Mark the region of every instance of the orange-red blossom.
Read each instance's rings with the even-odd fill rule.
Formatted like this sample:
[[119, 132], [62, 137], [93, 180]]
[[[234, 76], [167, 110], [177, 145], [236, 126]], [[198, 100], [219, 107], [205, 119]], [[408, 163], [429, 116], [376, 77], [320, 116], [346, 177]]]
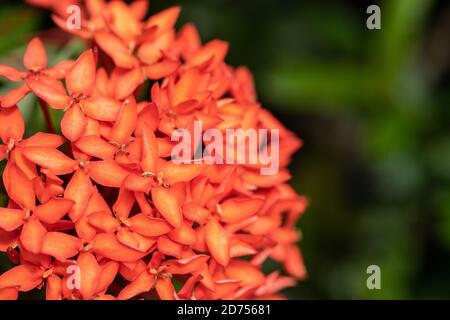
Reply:
[[[143, 298], [178, 299], [258, 299], [281, 298], [279, 291], [307, 275], [297, 243], [301, 235], [294, 227], [307, 202], [286, 183], [290, 177], [287, 167], [291, 155], [302, 143], [257, 102], [251, 73], [245, 67], [233, 68], [224, 62], [229, 44], [219, 40], [213, 40], [203, 45], [194, 26], [189, 24], [176, 33], [174, 27], [180, 8], [170, 8], [144, 20], [147, 1], [140, 0], [128, 5], [121, 1], [85, 1], [89, 18], [78, 35], [93, 40], [100, 50], [87, 50], [74, 62], [68, 61], [48, 69], [44, 46], [39, 39], [31, 40], [24, 57], [25, 72], [0, 65], [0, 75], [14, 81], [22, 81], [20, 88], [2, 100], [0, 111], [0, 159], [7, 162], [2, 177], [8, 200], [7, 208], [0, 208], [0, 247], [16, 265], [0, 276], [0, 299], [16, 299], [19, 293], [45, 287], [46, 299], [120, 299]], [[192, 130], [194, 121], [202, 121], [204, 128], [280, 129], [280, 170], [275, 175], [261, 176], [258, 165], [202, 164], [175, 164], [169, 160], [172, 148], [171, 133], [178, 128]], [[30, 91], [48, 106], [65, 112], [59, 127], [63, 135], [40, 132], [24, 137], [25, 125], [20, 110], [14, 105]], [[151, 84], [150, 101], [136, 100], [140, 85], [146, 82]], [[280, 263], [280, 270], [265, 274], [262, 266], [269, 259]], [[69, 286], [72, 265], [78, 268], [79, 286]], [[32, 1], [50, 7], [60, 1]], [[99, 65], [108, 58], [112, 64]]]

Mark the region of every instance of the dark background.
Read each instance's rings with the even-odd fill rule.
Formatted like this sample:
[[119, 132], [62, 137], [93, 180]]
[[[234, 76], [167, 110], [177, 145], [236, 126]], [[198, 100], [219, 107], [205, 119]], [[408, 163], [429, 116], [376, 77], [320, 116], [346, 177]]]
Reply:
[[[309, 274], [308, 279], [286, 292], [290, 298], [396, 299], [415, 298], [450, 298], [450, 17], [450, 3], [444, 0], [332, 1], [206, 0], [172, 1], [152, 0], [150, 11], [154, 13], [175, 4], [183, 6], [179, 26], [186, 22], [196, 23], [204, 41], [217, 37], [230, 42], [230, 50], [226, 61], [235, 66], [246, 65], [254, 72], [258, 93], [263, 105], [273, 112], [305, 141], [304, 147], [297, 153], [291, 166], [294, 188], [309, 197], [311, 204], [299, 224], [304, 236], [301, 244]], [[55, 40], [48, 12], [27, 6], [20, 1], [2, 1], [0, 7], [0, 63], [18, 65], [27, 41], [37, 35]], [[59, 59], [77, 55], [82, 49], [81, 43], [73, 42], [61, 48], [60, 43], [50, 40], [46, 45], [52, 57]], [[382, 29], [371, 31], [366, 28], [366, 8], [372, 4], [380, 4]], [[381, 290], [367, 290], [366, 285], [366, 268], [373, 263], [381, 268]], [[43, 128], [42, 116], [37, 108], [26, 108], [34, 100], [26, 99], [22, 107], [31, 129]], [[7, 91], [9, 87], [3, 86], [0, 91]], [[0, 199], [5, 204], [4, 193]]]

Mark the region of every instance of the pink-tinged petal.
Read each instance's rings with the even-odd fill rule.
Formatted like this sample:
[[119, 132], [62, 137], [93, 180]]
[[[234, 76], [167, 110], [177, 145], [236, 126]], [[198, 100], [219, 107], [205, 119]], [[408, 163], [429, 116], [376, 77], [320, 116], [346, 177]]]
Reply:
[[47, 56], [45, 48], [42, 42], [39, 38], [35, 38], [30, 41], [27, 47], [25, 53], [23, 57], [23, 63], [26, 69], [33, 71], [43, 70], [47, 65]]
[[68, 140], [73, 142], [78, 140], [82, 136], [86, 129], [87, 124], [87, 120], [86, 116], [81, 109], [79, 104], [75, 104], [66, 111], [61, 121], [61, 130], [63, 134]]
[[15, 230], [21, 226], [24, 222], [25, 213], [23, 210], [19, 209], [4, 208], [0, 208], [0, 228], [6, 231], [10, 232]]
[[104, 232], [115, 232], [120, 226], [120, 224], [117, 219], [115, 219], [112, 215], [107, 213], [103, 211], [97, 211], [99, 212], [95, 212], [88, 215], [88, 220], [89, 224], [100, 230]]
[[18, 293], [19, 291], [17, 287], [6, 287], [2, 289], [0, 289], [0, 300], [18, 300]]
[[103, 160], [114, 159], [115, 153], [118, 149], [110, 143], [106, 141], [100, 137], [95, 135], [89, 135], [80, 138], [75, 142], [76, 147], [86, 154]]
[[149, 33], [148, 39], [142, 39], [143, 43], [139, 48], [137, 54], [141, 62], [147, 65], [151, 65], [157, 62], [164, 56], [164, 52], [166, 52], [170, 50], [175, 38], [175, 31], [173, 30], [169, 30], [160, 36], [156, 36], [152, 33], [152, 30], [149, 30], [145, 33]]
[[54, 174], [58, 175], [62, 175], [70, 173], [74, 171], [78, 166], [78, 162], [68, 157], [63, 153], [56, 149], [48, 147], [30, 147], [22, 149], [24, 156], [34, 163], [40, 166], [51, 170]]
[[62, 292], [61, 290], [62, 282], [60, 278], [57, 275], [53, 274], [47, 278], [46, 283], [46, 300], [62, 300]]
[[23, 80], [26, 74], [12, 67], [5, 65], [1, 65], [0, 63], [0, 77], [6, 78], [11, 81], [16, 82]]
[[204, 265], [210, 258], [208, 255], [201, 254], [197, 255], [194, 255], [188, 258], [176, 260], [173, 259], [166, 262], [163, 264], [167, 267], [167, 271], [172, 274], [187, 274], [195, 272], [201, 269]]
[[96, 182], [101, 185], [109, 187], [115, 187], [117, 188], [121, 186], [124, 180], [130, 173], [130, 172], [125, 169], [118, 164], [113, 160], [106, 160], [104, 161], [100, 161], [90, 162], [87, 166], [89, 176]]
[[120, 217], [121, 218], [126, 218], [128, 217], [133, 206], [135, 202], [135, 200], [134, 193], [130, 191], [123, 187], [120, 187], [119, 192], [117, 199], [112, 208], [114, 213]]
[[230, 261], [229, 265], [225, 268], [225, 272], [227, 276], [231, 279], [240, 280], [241, 282], [241, 286], [259, 286], [264, 284], [265, 280], [265, 276], [257, 267], [253, 266], [250, 262], [242, 260], [235, 259]]
[[195, 245], [198, 239], [195, 231], [189, 223], [185, 222], [183, 222], [181, 227], [179, 229], [175, 229], [168, 233], [169, 238], [170, 238], [174, 241], [175, 241], [184, 245], [192, 246]]
[[220, 208], [221, 208], [219, 213], [222, 221], [226, 223], [237, 223], [242, 221], [250, 217], [255, 214], [261, 209], [264, 204], [264, 200], [260, 198], [232, 198], [227, 200], [220, 204]]
[[43, 100], [51, 107], [57, 109], [64, 109], [70, 105], [71, 99], [70, 97], [62, 93], [58, 90], [40, 81], [32, 79], [27, 79], [27, 83], [29, 87], [33, 93]]
[[159, 278], [157, 282], [156, 283], [155, 288], [161, 300], [174, 300], [176, 295], [176, 292], [173, 285], [171, 278], [167, 277], [169, 278]]
[[6, 145], [10, 139], [22, 139], [24, 133], [25, 127], [24, 120], [20, 111], [16, 106], [9, 108], [0, 108], [0, 137]]
[[121, 104], [119, 101], [106, 97], [101, 96], [99, 97], [94, 97], [82, 102], [83, 111], [87, 114], [86, 115], [93, 119], [101, 121], [110, 121], [112, 122], [116, 120], [121, 108]]
[[24, 148], [29, 147], [41, 147], [58, 148], [65, 142], [64, 138], [59, 135], [55, 134], [48, 133], [42, 132], [38, 132], [33, 135], [25, 140], [21, 142], [20, 146]]
[[137, 113], [137, 107], [135, 101], [127, 100], [122, 104], [122, 106], [116, 122], [110, 132], [110, 139], [116, 143], [120, 144], [124, 144], [130, 141], [131, 136], [136, 126], [138, 116]]
[[133, 174], [129, 174], [125, 179], [123, 183], [123, 186], [128, 190], [136, 192], [142, 192], [146, 194], [148, 194], [153, 184], [153, 180], [152, 179], [148, 177], [144, 177], [141, 175]]
[[147, 123], [144, 123], [142, 130], [142, 147], [143, 151], [142, 155], [141, 164], [142, 171], [154, 174], [156, 174], [156, 169], [158, 157], [158, 148], [157, 141], [155, 135], [153, 131]]
[[148, 217], [143, 214], [137, 214], [129, 219], [130, 229], [144, 236], [151, 237], [157, 237], [167, 233], [171, 231], [172, 227], [163, 219]]
[[64, 198], [72, 200], [75, 202], [69, 211], [69, 215], [72, 221], [76, 222], [82, 216], [90, 198], [93, 192], [93, 187], [90, 179], [82, 169], [78, 169], [74, 174], [68, 184], [65, 190], [64, 194]]
[[18, 265], [7, 271], [0, 276], [0, 289], [8, 288], [13, 287], [18, 287], [19, 291], [26, 292], [31, 290], [39, 286], [42, 282], [42, 275], [43, 271], [38, 267], [34, 266], [30, 264], [26, 264], [22, 265]]
[[179, 200], [173, 188], [169, 189], [163, 187], [155, 186], [151, 191], [152, 199], [156, 207], [161, 214], [172, 226], [176, 228], [180, 228], [183, 220], [183, 217]]
[[149, 1], [145, 0], [135, 0], [129, 4], [129, 9], [133, 15], [137, 20], [143, 20], [148, 10], [149, 5]]
[[116, 65], [117, 66], [126, 69], [130, 69], [138, 65], [138, 61], [128, 50], [125, 44], [118, 38], [112, 34], [107, 32], [100, 31], [95, 34], [95, 40], [99, 47], [111, 57]]
[[82, 252], [78, 257], [77, 261], [77, 265], [80, 269], [80, 286], [79, 290], [84, 300], [90, 299], [96, 293], [97, 287], [102, 270], [93, 254], [88, 252]]
[[159, 35], [174, 27], [179, 15], [181, 10], [179, 6], [175, 6], [164, 10], [152, 16], [147, 20], [146, 24], [146, 28], [157, 26], [157, 34]]
[[294, 246], [290, 246], [287, 250], [287, 256], [285, 261], [284, 262], [284, 267], [287, 272], [294, 277], [298, 279], [305, 279], [307, 275], [307, 273], [300, 250], [298, 247]]
[[140, 68], [134, 68], [119, 77], [116, 81], [115, 88], [114, 93], [115, 91], [115, 98], [119, 100], [123, 100], [134, 92], [138, 86], [142, 84], [144, 80], [142, 72]]
[[67, 74], [72, 68], [73, 67], [75, 62], [71, 60], [63, 60], [54, 66], [46, 69], [45, 74], [51, 78], [60, 80], [61, 79], [65, 78]]
[[75, 256], [82, 248], [82, 241], [78, 238], [64, 233], [58, 232], [48, 232], [44, 237], [41, 252], [48, 255], [52, 256], [60, 261], [64, 261], [71, 257]]
[[228, 265], [230, 258], [230, 240], [229, 236], [224, 229], [220, 223], [215, 219], [211, 219], [207, 224], [205, 228], [205, 237], [206, 243], [211, 254], [217, 262], [224, 266]]
[[156, 244], [156, 238], [151, 238], [145, 237], [126, 228], [120, 228], [116, 234], [117, 240], [121, 243], [129, 247], [142, 252], [149, 252], [151, 248]]
[[107, 290], [110, 285], [115, 279], [119, 269], [119, 263], [118, 263], [114, 261], [109, 261], [102, 265], [101, 266], [101, 272], [98, 283], [96, 292], [103, 292]]
[[49, 224], [53, 224], [57, 222], [71, 209], [74, 204], [73, 200], [61, 198], [54, 198], [41, 205], [37, 206], [33, 212], [35, 216], [37, 216], [41, 221]]
[[198, 66], [208, 62], [208, 68], [212, 69], [224, 60], [228, 50], [228, 43], [220, 40], [212, 40], [206, 44], [191, 57], [186, 65], [190, 67], [194, 66]]
[[43, 240], [47, 231], [43, 225], [39, 221], [36, 217], [32, 216], [24, 225], [20, 237], [20, 242], [23, 247], [30, 252], [36, 254], [40, 253], [41, 251]]
[[158, 237], [157, 246], [158, 252], [167, 256], [173, 256], [171, 257], [181, 258], [182, 254], [183, 254], [184, 246], [177, 242], [173, 241], [166, 236], [162, 236]]
[[170, 60], [171, 59], [166, 59], [162, 61], [146, 67], [145, 69], [147, 77], [152, 80], [158, 80], [160, 79], [168, 76], [175, 72], [178, 68], [180, 64], [178, 61]]
[[[35, 206], [35, 194], [34, 187], [32, 181], [28, 179], [22, 171], [15, 165], [10, 165], [5, 168], [4, 181], [5, 187], [8, 194], [11, 199], [25, 209], [33, 209]], [[7, 177], [5, 180], [5, 175], [9, 175]]]
[[29, 86], [25, 83], [20, 86], [8, 92], [1, 102], [1, 106], [4, 108], [9, 108], [15, 105], [21, 101], [30, 91]]
[[87, 96], [91, 92], [94, 87], [96, 74], [96, 63], [93, 51], [91, 49], [84, 52], [77, 60], [72, 68], [67, 74], [66, 78], [66, 82], [67, 88], [70, 94], [79, 94], [81, 93]]
[[150, 274], [147, 270], [144, 270], [139, 276], [124, 288], [122, 290], [119, 294], [118, 299], [121, 300], [127, 300], [132, 298], [142, 293], [147, 292], [151, 290], [154, 284], [155, 280], [155, 276]]
[[135, 133], [135, 135], [142, 135], [142, 132], [144, 123], [148, 123], [147, 124], [153, 132], [154, 131], [158, 128], [159, 122], [159, 113], [157, 108], [154, 103], [149, 103], [144, 107], [142, 111], [140, 111], [136, 126]]
[[111, 233], [101, 233], [96, 235], [94, 242], [93, 252], [99, 255], [115, 261], [126, 262], [130, 262], [137, 261], [147, 254], [124, 245], [117, 240], [115, 234]]

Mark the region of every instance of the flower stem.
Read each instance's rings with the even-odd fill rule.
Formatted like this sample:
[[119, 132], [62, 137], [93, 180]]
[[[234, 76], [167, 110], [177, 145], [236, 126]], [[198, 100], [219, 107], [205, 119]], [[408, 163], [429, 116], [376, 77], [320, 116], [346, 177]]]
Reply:
[[53, 133], [55, 132], [54, 129], [51, 119], [50, 112], [49, 114], [48, 104], [44, 101], [41, 99], [39, 99], [39, 103], [44, 116], [45, 122], [46, 120], [47, 128], [49, 133]]

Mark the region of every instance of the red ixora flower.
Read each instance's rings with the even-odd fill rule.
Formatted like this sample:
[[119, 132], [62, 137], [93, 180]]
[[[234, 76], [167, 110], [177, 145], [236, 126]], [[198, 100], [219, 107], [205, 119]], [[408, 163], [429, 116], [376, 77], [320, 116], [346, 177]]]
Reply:
[[[44, 45], [37, 37], [29, 43], [23, 59], [25, 72], [1, 64], [0, 76], [22, 84], [0, 99], [0, 160], [7, 162], [2, 177], [8, 199], [7, 208], [0, 208], [0, 250], [6, 253], [15, 266], [0, 275], [0, 299], [17, 299], [18, 293], [45, 287], [47, 299], [283, 299], [279, 291], [307, 277], [298, 243], [301, 236], [294, 226], [308, 203], [286, 183], [291, 178], [287, 167], [291, 156], [301, 145], [301, 141], [257, 102], [252, 75], [246, 67], [233, 68], [224, 62], [228, 49], [227, 42], [215, 39], [203, 45], [195, 27], [189, 23], [176, 32], [174, 25], [181, 9], [173, 7], [144, 20], [149, 3], [145, 0], [137, 0], [128, 5], [122, 1], [87, 0], [63, 2], [67, 4], [78, 3], [86, 8], [81, 30], [66, 30], [96, 45], [81, 54], [76, 61], [64, 61], [48, 69]], [[260, 175], [260, 165], [175, 163], [170, 160], [174, 144], [170, 136], [174, 130], [185, 129], [191, 132], [195, 121], [201, 121], [205, 128], [216, 128], [223, 133], [228, 129], [279, 129], [279, 171], [272, 175]], [[44, 110], [49, 107], [65, 112], [60, 124], [62, 135], [40, 131], [24, 138], [25, 122], [16, 104], [30, 91], [39, 98]], [[52, 9], [55, 22], [65, 30], [61, 0], [28, 1]], [[279, 262], [280, 270], [265, 275], [262, 265], [269, 260]], [[150, 86], [149, 101], [139, 100], [146, 81]], [[208, 145], [206, 140], [197, 143]]]

